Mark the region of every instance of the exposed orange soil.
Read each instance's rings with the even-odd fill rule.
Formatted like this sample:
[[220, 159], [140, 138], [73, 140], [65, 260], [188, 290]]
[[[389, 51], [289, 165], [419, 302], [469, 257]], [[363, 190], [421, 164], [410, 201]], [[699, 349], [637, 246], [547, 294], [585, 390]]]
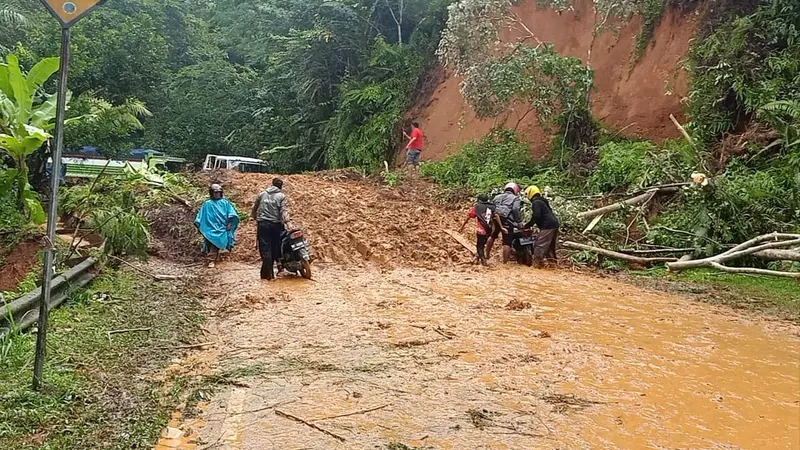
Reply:
[[[604, 18], [595, 16], [591, 0], [578, 0], [574, 11], [566, 11], [560, 14], [553, 10], [537, 8], [535, 0], [525, 0], [512, 9], [540, 41], [554, 43], [556, 50], [564, 55], [580, 58], [595, 71], [595, 89], [591, 97], [593, 115], [613, 129], [624, 130], [623, 135], [637, 135], [656, 140], [678, 137], [679, 133], [669, 120], [669, 113], [683, 120], [683, 102], [688, 89], [686, 73], [681, 66], [698, 25], [695, 15], [684, 15], [668, 10], [657, 27], [647, 51], [638, 62], [633, 61], [636, 38], [641, 29], [641, 18], [635, 17], [628, 23], [617, 24], [619, 31], [609, 30], [593, 38], [594, 28]], [[432, 95], [421, 98], [409, 114], [420, 122], [427, 137], [423, 160], [438, 160], [458, 149], [459, 144], [484, 136], [493, 126], [504, 123], [514, 128], [519, 121], [519, 129], [532, 143], [531, 151], [537, 157], [549, 152], [549, 135], [539, 125], [533, 112], [524, 117], [527, 107], [514, 108], [506, 115], [492, 119], [478, 120], [459, 92], [459, 79], [442, 72], [438, 78], [440, 82]], [[502, 36], [505, 41], [512, 42], [523, 36], [518, 30], [506, 30]]]
[[[409, 265], [417, 267], [434, 268], [446, 265], [469, 263], [471, 259], [461, 246], [441, 231], [456, 228], [463, 220], [465, 209], [446, 209], [432, 200], [434, 185], [421, 180], [410, 180], [393, 189], [381, 187], [375, 182], [344, 171], [334, 171], [311, 174], [282, 176], [285, 182], [284, 190], [289, 200], [290, 220], [305, 232], [319, 261], [346, 264], [359, 264], [367, 261], [384, 267]], [[255, 198], [271, 183], [272, 175], [235, 173], [222, 183], [236, 187], [226, 190], [240, 208], [249, 211]], [[255, 220], [241, 223], [232, 259], [242, 261], [257, 261]]]

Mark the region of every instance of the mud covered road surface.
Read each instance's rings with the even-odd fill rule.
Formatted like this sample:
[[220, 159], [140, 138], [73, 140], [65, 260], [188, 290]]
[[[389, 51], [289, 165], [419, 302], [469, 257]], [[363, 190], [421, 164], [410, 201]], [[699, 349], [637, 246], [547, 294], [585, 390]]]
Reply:
[[233, 260], [206, 274], [212, 348], [191, 352], [175, 366], [187, 372], [212, 373], [232, 381], [215, 392], [197, 420], [179, 426], [200, 436], [193, 444], [158, 446], [164, 448], [273, 449], [384, 449], [391, 443], [438, 449], [548, 449], [617, 448], [789, 449], [800, 447], [800, 328], [732, 312], [678, 297], [645, 292], [631, 286], [566, 271], [539, 271], [514, 265], [483, 270], [470, 267], [441, 268], [437, 271], [414, 268], [379, 269], [371, 265], [316, 264], [314, 282], [286, 276], [271, 284], [257, 280], [258, 266]]

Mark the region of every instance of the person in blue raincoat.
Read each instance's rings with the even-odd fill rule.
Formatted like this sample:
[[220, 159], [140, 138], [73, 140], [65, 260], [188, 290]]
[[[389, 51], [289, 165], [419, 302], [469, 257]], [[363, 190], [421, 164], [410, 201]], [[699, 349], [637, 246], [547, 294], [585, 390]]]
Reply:
[[223, 197], [223, 188], [218, 184], [212, 184], [209, 189], [210, 199], [204, 202], [197, 215], [194, 224], [204, 238], [202, 249], [203, 255], [207, 257], [215, 253], [213, 261], [209, 262], [208, 267], [214, 268], [219, 259], [221, 250], [231, 250], [235, 244], [235, 232], [239, 223], [239, 217], [232, 203]]

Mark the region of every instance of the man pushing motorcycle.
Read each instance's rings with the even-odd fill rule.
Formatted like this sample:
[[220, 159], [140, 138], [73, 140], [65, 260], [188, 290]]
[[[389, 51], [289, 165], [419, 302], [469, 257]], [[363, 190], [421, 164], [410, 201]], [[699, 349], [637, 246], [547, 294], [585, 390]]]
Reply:
[[261, 279], [275, 280], [274, 262], [280, 259], [282, 236], [289, 220], [288, 216], [286, 195], [282, 192], [283, 182], [280, 178], [274, 178], [271, 186], [260, 194], [255, 201], [252, 208], [251, 215], [257, 219], [257, 236], [258, 248], [262, 261], [260, 273]]
[[521, 220], [521, 201], [518, 195], [520, 191], [519, 185], [514, 182], [509, 182], [504, 188], [504, 192], [494, 197], [493, 202], [495, 206], [495, 210], [503, 224], [504, 230], [497, 227], [493, 230], [492, 235], [488, 240], [486, 247], [486, 258], [488, 259], [495, 241], [500, 234], [502, 234], [502, 243], [503, 247], [502, 260], [504, 264], [510, 259], [513, 240], [513, 231], [515, 227], [519, 227]]

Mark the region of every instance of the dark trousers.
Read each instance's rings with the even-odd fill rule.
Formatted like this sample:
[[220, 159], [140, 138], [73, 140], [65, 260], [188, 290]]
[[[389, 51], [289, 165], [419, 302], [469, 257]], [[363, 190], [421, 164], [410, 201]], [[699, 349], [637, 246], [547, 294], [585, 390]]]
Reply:
[[537, 234], [533, 254], [534, 261], [551, 260], [556, 260], [556, 247], [559, 233], [559, 229], [543, 229]]
[[486, 235], [477, 234], [477, 255], [476, 255], [478, 263], [483, 264], [486, 260], [485, 250], [487, 242], [490, 236]]
[[268, 279], [270, 280], [275, 278], [274, 267], [275, 260], [280, 258], [281, 254], [281, 237], [285, 227], [282, 223], [278, 223], [263, 221], [258, 221], [257, 232], [258, 247], [262, 263], [260, 274], [261, 279]]

